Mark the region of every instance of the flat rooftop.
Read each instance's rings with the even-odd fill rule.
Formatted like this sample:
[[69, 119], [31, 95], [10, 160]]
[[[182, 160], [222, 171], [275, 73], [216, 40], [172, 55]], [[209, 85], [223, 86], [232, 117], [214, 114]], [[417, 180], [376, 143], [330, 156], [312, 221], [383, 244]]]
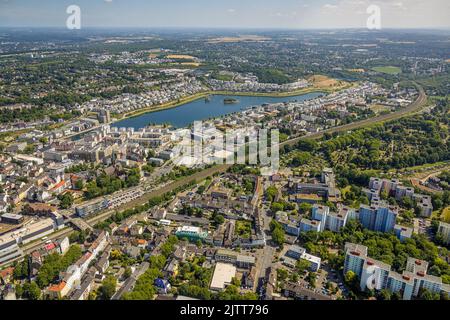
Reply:
[[226, 285], [230, 284], [233, 277], [235, 277], [237, 268], [231, 264], [221, 263], [220, 262], [216, 264], [216, 265], [213, 276], [210, 286], [211, 290], [223, 290], [226, 286]]
[[23, 217], [22, 215], [10, 213], [6, 213], [2, 215], [1, 214], [0, 218], [15, 219], [22, 219]]

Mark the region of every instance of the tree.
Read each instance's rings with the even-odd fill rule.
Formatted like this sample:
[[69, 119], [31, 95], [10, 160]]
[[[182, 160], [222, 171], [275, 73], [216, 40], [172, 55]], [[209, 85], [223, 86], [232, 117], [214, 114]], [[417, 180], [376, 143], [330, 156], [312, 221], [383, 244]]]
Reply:
[[283, 211], [284, 210], [284, 206], [283, 203], [275, 202], [273, 203], [272, 203], [271, 207], [271, 211], [275, 213], [279, 211]]
[[21, 298], [23, 294], [24, 290], [23, 292], [23, 287], [19, 284], [17, 285], [16, 285], [15, 289], [16, 293], [16, 297], [19, 298]]
[[398, 300], [396, 301], [401, 300], [402, 300], [402, 294], [401, 296], [400, 292], [396, 291], [398, 292], [395, 292], [393, 293], [391, 299], [393, 300]]
[[296, 264], [296, 268], [299, 273], [302, 274], [309, 270], [311, 266], [311, 263], [308, 261], [304, 259], [299, 259]]
[[428, 273], [435, 276], [440, 277], [442, 273], [441, 269], [437, 265], [433, 265], [429, 270]]
[[29, 276], [29, 256], [26, 256], [23, 261], [22, 261], [16, 265], [14, 269], [13, 274], [14, 279], [21, 279], [25, 278]]
[[418, 297], [423, 300], [440, 300], [440, 296], [439, 293], [433, 294], [432, 292], [425, 288], [421, 288], [419, 291], [419, 295]]
[[126, 280], [127, 279], [132, 275], [132, 271], [131, 267], [127, 266], [125, 269], [123, 276]]
[[383, 290], [380, 290], [379, 294], [379, 298], [382, 300], [391, 300], [392, 296], [392, 294], [390, 290], [386, 289], [381, 289]]
[[299, 206], [299, 211], [301, 214], [305, 214], [309, 212], [310, 212], [311, 208], [312, 210], [312, 205], [308, 203], [301, 203]]
[[401, 199], [401, 201], [403, 206], [408, 209], [412, 209], [414, 207], [414, 203], [412, 199], [410, 197], [406, 197], [406, 196]]
[[59, 199], [60, 203], [59, 205], [61, 209], [66, 209], [70, 208], [73, 204], [74, 200], [72, 194], [70, 193], [66, 193], [62, 195], [59, 195], [58, 197], [58, 201]]
[[42, 137], [39, 139], [39, 143], [40, 142], [45, 145], [46, 144], [48, 143], [48, 138], [46, 137]]
[[304, 140], [302, 139], [297, 143], [296, 147], [298, 150], [312, 152], [316, 151], [318, 148], [319, 147], [317, 142], [313, 140]]
[[272, 237], [275, 243], [276, 243], [281, 246], [284, 243], [285, 239], [285, 233], [283, 229], [277, 228], [272, 233]]
[[307, 278], [306, 278], [309, 283], [311, 286], [311, 287], [315, 288], [316, 287], [317, 273], [313, 272], [309, 272]]
[[206, 189], [206, 186], [204, 185], [200, 185], [202, 186], [199, 186], [196, 193], [200, 195], [204, 193]]
[[358, 280], [358, 276], [352, 271], [350, 270], [345, 274], [344, 279], [345, 283], [350, 287], [354, 288], [357, 287]]
[[283, 269], [279, 268], [281, 269], [277, 269], [277, 277], [281, 282], [285, 281], [288, 277], [289, 274], [287, 270]]
[[[125, 293], [122, 298], [124, 300], [151, 300], [155, 296], [156, 290], [154, 286], [154, 282], [156, 278], [163, 276], [161, 271], [162, 267], [154, 265], [154, 262], [150, 261], [151, 268], [148, 269], [143, 275], [139, 277], [133, 290], [133, 291]], [[165, 261], [165, 258], [161, 255], [162, 261]], [[159, 256], [156, 260], [160, 260]]]
[[237, 277], [233, 277], [231, 281], [231, 284], [239, 288], [241, 286], [241, 282]]
[[218, 225], [223, 224], [225, 221], [225, 219], [223, 215], [218, 214], [214, 216], [214, 222]]
[[28, 283], [28, 282], [23, 285], [23, 291], [22, 296], [28, 299], [33, 300], [37, 300], [39, 299], [41, 295], [41, 291], [36, 282], [34, 282]]
[[114, 250], [111, 251], [110, 256], [111, 260], [119, 260], [121, 258], [122, 254], [119, 250], [114, 249]]
[[82, 253], [81, 248], [77, 245], [72, 245], [69, 249], [64, 256], [62, 256], [56, 253], [51, 254], [46, 257], [42, 266], [39, 270], [36, 280], [37, 285], [42, 289], [58, 279], [59, 273], [67, 268], [81, 257]]
[[266, 193], [265, 195], [267, 200], [271, 202], [275, 198], [278, 193], [278, 189], [274, 186], [271, 186], [267, 188]]
[[293, 158], [292, 157], [291, 164], [292, 166], [296, 167], [307, 164], [311, 159], [311, 155], [307, 152], [297, 152]]
[[276, 221], [274, 220], [272, 220], [270, 224], [270, 228], [272, 232], [272, 240], [277, 244], [280, 246], [284, 243], [285, 239], [285, 232], [281, 225]]
[[75, 186], [75, 189], [80, 190], [82, 190], [84, 188], [84, 184], [83, 180], [79, 179], [75, 182], [74, 188]]
[[99, 287], [100, 298], [103, 300], [110, 300], [111, 298], [114, 294], [116, 290], [117, 282], [116, 278], [113, 276], [108, 276], [108, 277], [104, 279], [100, 288]]

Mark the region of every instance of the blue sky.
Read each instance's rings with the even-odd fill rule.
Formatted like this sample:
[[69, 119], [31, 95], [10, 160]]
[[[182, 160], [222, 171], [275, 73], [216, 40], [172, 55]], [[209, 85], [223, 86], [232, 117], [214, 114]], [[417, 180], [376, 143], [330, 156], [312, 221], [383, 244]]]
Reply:
[[81, 8], [82, 27], [194, 27], [235, 28], [326, 28], [365, 27], [368, 16], [366, 9], [371, 4], [380, 5], [382, 27], [389, 28], [450, 28], [450, 0], [276, 0], [0, 0], [0, 26], [45, 26], [64, 27], [67, 18], [66, 9], [69, 5], [75, 4]]

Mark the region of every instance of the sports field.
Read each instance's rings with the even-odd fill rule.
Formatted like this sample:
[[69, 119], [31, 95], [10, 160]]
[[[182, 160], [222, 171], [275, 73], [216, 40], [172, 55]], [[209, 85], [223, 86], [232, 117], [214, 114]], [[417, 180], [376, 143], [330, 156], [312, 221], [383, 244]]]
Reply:
[[380, 67], [376, 67], [372, 68], [372, 70], [378, 72], [393, 75], [401, 73], [401, 69], [399, 67], [391, 66], [378, 66]]

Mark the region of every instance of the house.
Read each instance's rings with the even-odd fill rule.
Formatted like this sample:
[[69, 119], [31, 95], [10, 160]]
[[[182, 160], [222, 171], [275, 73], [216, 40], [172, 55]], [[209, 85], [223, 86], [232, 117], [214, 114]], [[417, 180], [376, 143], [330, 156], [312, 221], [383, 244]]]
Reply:
[[9, 283], [11, 281], [14, 270], [14, 268], [13, 267], [9, 267], [5, 269], [0, 271], [0, 283], [1, 285], [5, 285]]
[[156, 278], [154, 284], [158, 289], [158, 293], [161, 294], [168, 294], [171, 288], [170, 282], [164, 279]]
[[30, 274], [33, 279], [36, 275], [37, 276], [39, 269], [42, 267], [43, 263], [43, 258], [40, 252], [36, 250], [37, 251], [33, 251], [30, 255], [30, 260], [29, 264], [30, 268]]
[[176, 277], [178, 274], [179, 266], [179, 262], [175, 259], [171, 259], [169, 263], [167, 264], [166, 265], [163, 271], [167, 278], [168, 277]]
[[154, 219], [161, 220], [161, 219], [165, 219], [167, 215], [167, 210], [164, 208], [159, 208], [155, 210], [152, 215]]
[[289, 297], [300, 300], [332, 300], [331, 296], [328, 296], [317, 292], [307, 288], [306, 286], [301, 284], [302, 283], [294, 283], [289, 281], [285, 283], [284, 292], [285, 297]]
[[142, 235], [144, 231], [144, 227], [142, 225], [136, 224], [132, 226], [131, 225], [130, 231], [130, 235], [133, 236], [137, 236]]
[[253, 289], [254, 288], [256, 279], [257, 273], [256, 267], [253, 266], [250, 270], [243, 273], [243, 279], [242, 284], [249, 289]]
[[206, 248], [204, 252], [204, 254], [207, 259], [211, 259], [215, 256], [216, 250], [215, 248]]
[[53, 285], [48, 288], [46, 293], [49, 298], [52, 299], [60, 299], [66, 295], [68, 291], [66, 288], [67, 288], [66, 283], [63, 281], [60, 282], [60, 283]]
[[148, 243], [148, 241], [144, 239], [137, 239], [135, 240], [135, 244], [138, 248], [143, 249], [145, 249], [147, 247]]
[[73, 292], [70, 297], [70, 300], [87, 300], [92, 289], [92, 287], [94, 283], [96, 272], [95, 268], [92, 268], [82, 280], [79, 286], [77, 286]]
[[141, 254], [141, 250], [140, 248], [136, 246], [128, 245], [125, 249], [124, 253], [131, 257], [135, 259], [137, 259], [140, 255]]
[[31, 215], [44, 216], [48, 216], [53, 213], [57, 211], [57, 208], [53, 206], [47, 204], [41, 203], [30, 203], [26, 205], [25, 204], [24, 210], [23, 208], [25, 214]]
[[111, 248], [112, 247], [108, 246], [100, 257], [95, 265], [95, 266], [99, 273], [105, 273], [107, 269], [109, 266], [109, 257], [111, 249]]
[[174, 253], [173, 254], [174, 258], [182, 262], [186, 259], [187, 254], [187, 250], [185, 246], [177, 246]]

